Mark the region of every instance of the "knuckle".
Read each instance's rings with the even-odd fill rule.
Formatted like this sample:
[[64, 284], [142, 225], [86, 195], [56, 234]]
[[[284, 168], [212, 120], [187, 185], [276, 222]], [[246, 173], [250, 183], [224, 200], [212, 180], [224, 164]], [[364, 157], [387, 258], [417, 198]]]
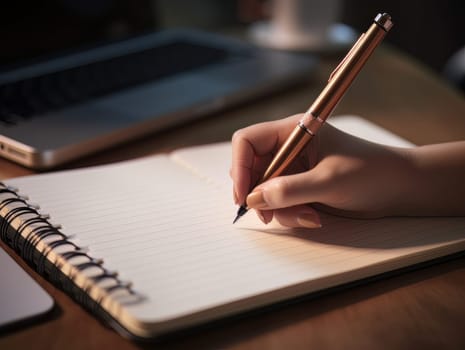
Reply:
[[238, 143], [243, 141], [247, 139], [246, 134], [247, 136], [247, 132], [245, 128], [243, 128], [235, 131], [232, 136], [232, 142], [234, 143]]
[[285, 221], [282, 217], [276, 215], [275, 218], [276, 220], [281, 226], [288, 227], [287, 223], [286, 219]]
[[274, 217], [277, 222], [282, 226], [287, 227], [294, 227], [297, 225], [293, 224], [293, 220], [290, 219], [288, 215], [284, 214], [282, 211], [278, 210], [274, 212], [276, 213], [275, 214]]
[[275, 179], [274, 179], [271, 187], [272, 193], [270, 204], [274, 206], [281, 206], [285, 205], [288, 201], [289, 196], [291, 192], [290, 186], [288, 181], [287, 181], [286, 177], [280, 177]]

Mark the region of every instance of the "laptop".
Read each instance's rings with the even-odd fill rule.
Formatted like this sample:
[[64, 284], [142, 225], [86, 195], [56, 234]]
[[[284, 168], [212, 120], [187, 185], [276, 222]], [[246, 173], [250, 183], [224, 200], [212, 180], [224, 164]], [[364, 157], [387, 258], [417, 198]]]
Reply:
[[[16, 18], [22, 14], [16, 13], [8, 28], [1, 34], [12, 37], [2, 49], [8, 56], [0, 59], [0, 155], [29, 168], [49, 169], [83, 156], [133, 139], [164, 130], [222, 110], [228, 107], [289, 86], [310, 77], [317, 63], [313, 57], [264, 49], [208, 32], [190, 29], [159, 30], [150, 32], [137, 30], [118, 39], [92, 38], [91, 45], [82, 40], [76, 47], [70, 47], [69, 40], [53, 38], [54, 47], [24, 53], [28, 45], [35, 45], [40, 38], [20, 41], [14, 39], [15, 30], [25, 32], [26, 28], [11, 23], [25, 23]], [[41, 33], [41, 25], [53, 23], [42, 17], [30, 30]], [[53, 30], [66, 32], [66, 22]], [[77, 27], [79, 19], [74, 19], [68, 24]], [[53, 10], [41, 16], [52, 16]], [[15, 50], [21, 51], [16, 57]]]

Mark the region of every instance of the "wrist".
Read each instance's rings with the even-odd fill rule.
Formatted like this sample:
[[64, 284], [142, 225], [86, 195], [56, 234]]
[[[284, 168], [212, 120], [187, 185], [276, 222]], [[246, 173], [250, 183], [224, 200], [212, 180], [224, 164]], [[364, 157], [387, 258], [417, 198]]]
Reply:
[[387, 187], [391, 193], [386, 197], [389, 198], [386, 208], [385, 216], [409, 216], [414, 215], [418, 206], [418, 195], [423, 185], [419, 183], [419, 170], [416, 157], [416, 148], [392, 148], [392, 158], [389, 166], [386, 170], [388, 173], [388, 181], [392, 184]]

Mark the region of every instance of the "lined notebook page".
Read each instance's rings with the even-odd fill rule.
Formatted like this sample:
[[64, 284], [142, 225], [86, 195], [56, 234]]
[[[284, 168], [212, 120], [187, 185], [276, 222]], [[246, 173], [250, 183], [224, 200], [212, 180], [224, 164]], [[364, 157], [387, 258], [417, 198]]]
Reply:
[[383, 128], [360, 117], [351, 115], [344, 115], [342, 116], [336, 116], [328, 119], [328, 123], [346, 132], [365, 139], [369, 141], [397, 147], [412, 147], [416, 145]]
[[[186, 148], [174, 151], [170, 156], [173, 160], [183, 166], [188, 168], [193, 172], [207, 181], [214, 182], [226, 186], [232, 187], [232, 183], [229, 175], [229, 171], [231, 163], [231, 144], [228, 142], [218, 144], [213, 147], [210, 145], [204, 145]], [[413, 147], [414, 144], [358, 116], [348, 115], [330, 117], [329, 123], [335, 127], [346, 132], [365, 139], [369, 141], [397, 147]]]
[[[94, 168], [20, 178], [7, 181], [29, 196], [31, 202], [40, 203], [42, 212], [51, 214], [52, 222], [62, 224], [66, 234], [75, 236], [81, 246], [89, 246], [91, 256], [104, 259], [106, 268], [119, 272], [122, 279], [132, 281], [134, 290], [146, 298], [139, 303], [123, 306], [148, 330], [154, 332], [220, 316], [301, 294], [325, 288], [464, 249], [465, 245], [465, 220], [461, 218], [449, 219], [420, 219], [398, 218], [379, 220], [351, 220], [323, 215], [323, 228], [316, 230], [287, 230], [274, 225], [264, 226], [251, 212], [234, 225], [230, 224], [237, 209], [232, 203], [231, 188], [227, 183], [230, 154], [229, 145], [217, 144], [188, 150], [191, 163], [186, 168], [187, 159], [180, 161], [182, 153], [172, 156], [156, 156], [128, 162]], [[209, 174], [199, 177], [202, 172], [200, 159], [212, 160], [217, 158], [225, 161], [216, 163], [214, 174], [224, 174], [215, 179]]]

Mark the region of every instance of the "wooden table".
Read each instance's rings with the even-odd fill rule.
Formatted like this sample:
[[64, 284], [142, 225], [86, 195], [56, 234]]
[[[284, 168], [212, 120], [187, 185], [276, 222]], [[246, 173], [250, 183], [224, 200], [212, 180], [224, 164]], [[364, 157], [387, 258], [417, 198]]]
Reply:
[[[284, 349], [362, 349], [465, 348], [465, 257], [316, 298], [299, 302], [237, 320], [232, 320], [189, 334], [185, 334], [157, 343], [152, 347], [185, 349], [214, 348], [259, 349], [265, 348]], [[338, 107], [335, 114], [357, 114], [417, 144], [465, 139], [465, 99], [463, 95], [447, 86], [443, 81], [417, 62], [388, 47], [380, 47], [372, 58]], [[274, 119], [304, 111], [321, 90], [328, 75], [340, 57], [323, 58], [319, 71], [307, 83], [203, 119], [180, 128], [169, 130], [65, 165], [65, 169], [112, 162], [170, 150], [184, 146], [228, 140], [236, 129], [256, 122]], [[131, 349], [148, 346], [130, 342], [104, 326], [87, 312], [21, 262], [24, 267], [56, 300], [57, 310], [48, 320], [22, 329], [0, 334], [0, 349]], [[4, 160], [0, 160], [0, 180], [33, 172]], [[11, 254], [10, 249], [1, 244]]]

